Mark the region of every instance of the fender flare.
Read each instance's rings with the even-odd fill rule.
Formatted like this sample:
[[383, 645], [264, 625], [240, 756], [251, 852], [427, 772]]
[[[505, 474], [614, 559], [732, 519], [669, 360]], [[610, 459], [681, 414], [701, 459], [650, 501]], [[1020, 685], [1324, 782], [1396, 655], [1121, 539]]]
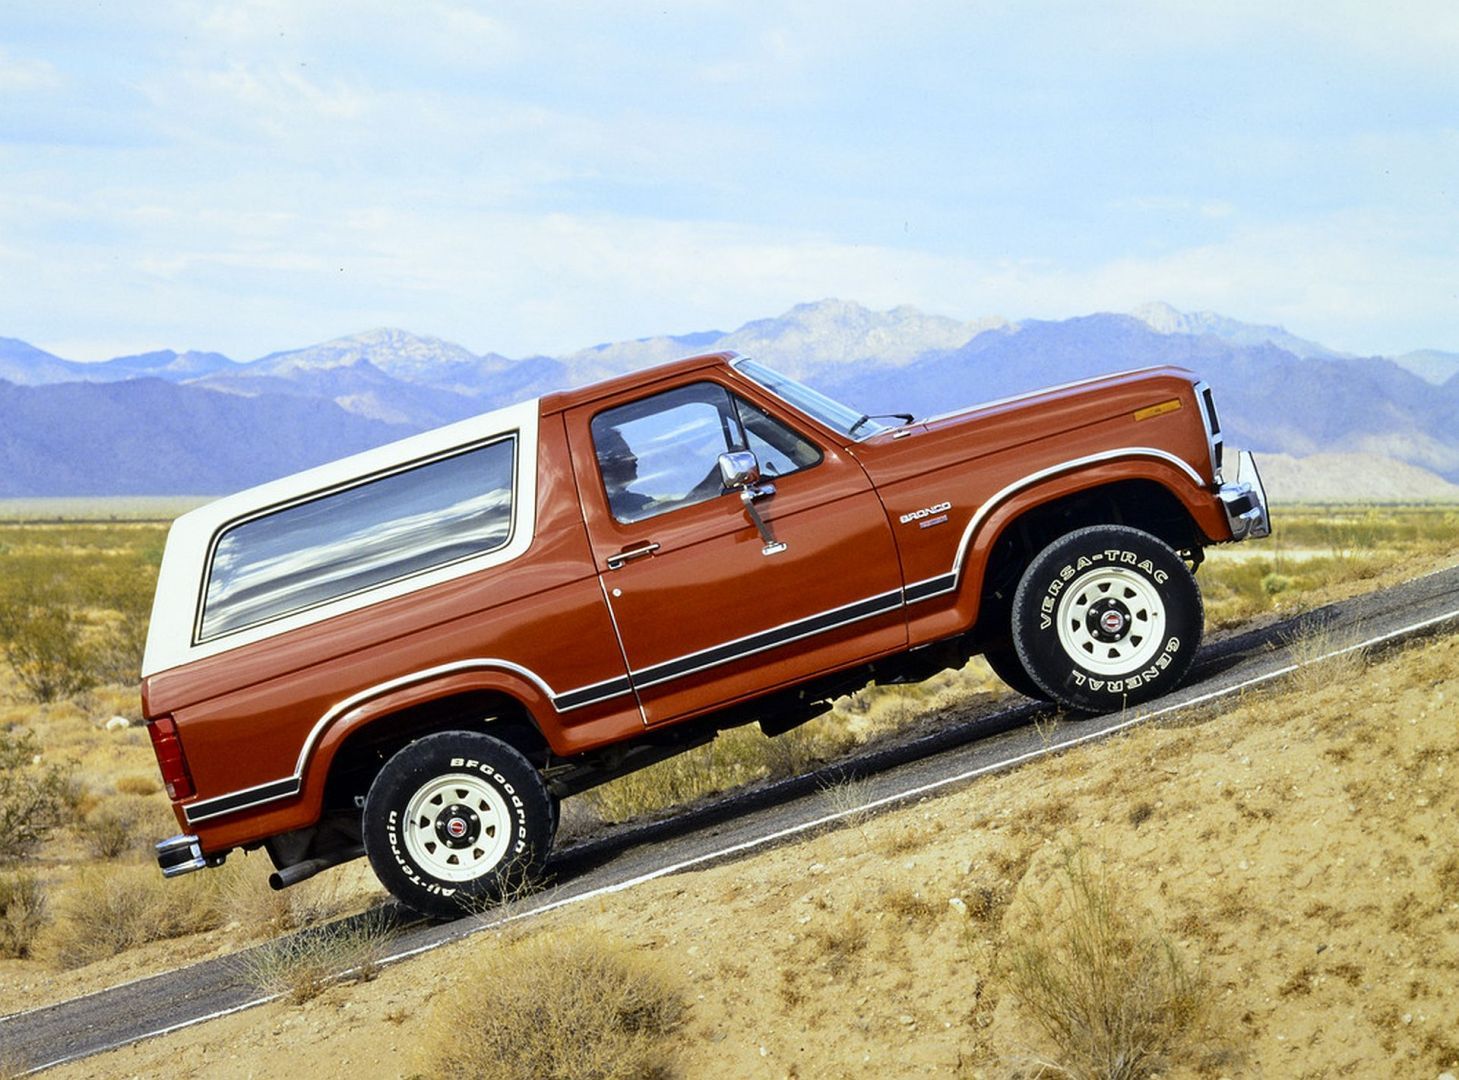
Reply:
[[1227, 527], [1220, 509], [1207, 493], [1208, 485], [1188, 462], [1168, 452], [1152, 448], [1128, 448], [1077, 459], [1037, 471], [999, 490], [980, 506], [964, 530], [954, 567], [958, 582], [958, 606], [970, 629], [980, 616], [985, 574], [992, 550], [1007, 528], [1023, 515], [1060, 498], [1123, 482], [1148, 480], [1166, 491], [1184, 508], [1203, 535], [1212, 540], [1221, 539]]
[[519, 705], [535, 729], [547, 740], [549, 728], [542, 723], [543, 715], [554, 715], [553, 692], [546, 682], [529, 669], [508, 661], [484, 658], [458, 661], [419, 671], [361, 690], [331, 708], [317, 720], [300, 751], [295, 770], [306, 802], [321, 797], [337, 750], [353, 734], [373, 722], [398, 711], [456, 695], [484, 691], [502, 695]]

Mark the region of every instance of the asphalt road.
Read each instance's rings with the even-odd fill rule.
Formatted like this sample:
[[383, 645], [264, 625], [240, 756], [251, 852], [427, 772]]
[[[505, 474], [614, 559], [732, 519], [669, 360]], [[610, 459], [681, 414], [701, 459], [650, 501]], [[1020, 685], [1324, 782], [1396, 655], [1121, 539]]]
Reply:
[[[604, 836], [565, 847], [551, 860], [547, 889], [487, 914], [446, 923], [424, 922], [391, 905], [383, 910], [397, 925], [388, 962], [395, 962], [508, 921], [516, 921], [654, 878], [731, 859], [833, 823], [839, 817], [927, 798], [975, 782], [978, 777], [1187, 708], [1208, 706], [1241, 689], [1280, 677], [1295, 666], [1289, 643], [1315, 626], [1325, 626], [1336, 649], [1360, 645], [1377, 652], [1418, 636], [1459, 631], [1459, 571], [1456, 567], [1389, 589], [1246, 631], [1213, 638], [1202, 650], [1185, 688], [1132, 713], [1036, 727], [1031, 721], [1048, 715], [1047, 707], [1025, 702], [982, 712], [951, 710], [911, 736], [807, 775], [727, 796], [662, 821], [621, 827]], [[39, 1070], [265, 1002], [243, 977], [244, 963], [240, 954], [197, 964], [40, 1009], [0, 1017], [0, 1060], [12, 1068]], [[861, 805], [831, 812], [821, 789], [844, 779], [857, 779]]]

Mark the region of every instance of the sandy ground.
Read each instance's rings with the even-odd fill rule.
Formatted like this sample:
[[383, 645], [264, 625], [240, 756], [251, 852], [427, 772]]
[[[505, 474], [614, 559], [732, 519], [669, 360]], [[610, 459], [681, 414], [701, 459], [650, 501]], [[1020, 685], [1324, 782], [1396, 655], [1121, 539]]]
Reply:
[[[1381, 660], [1324, 665], [1279, 688], [1248, 696], [1224, 714], [1213, 711], [1136, 731], [734, 863], [668, 879], [562, 911], [523, 931], [538, 935], [586, 925], [663, 957], [678, 974], [691, 1008], [673, 1047], [685, 1077], [1006, 1076], [1047, 1047], [1008, 986], [1007, 959], [1024, 903], [1048, 892], [1062, 848], [1081, 843], [1102, 874], [1211, 986], [1210, 1034], [1163, 1075], [1435, 1078], [1459, 1066], [1459, 641], [1440, 638]], [[429, 1053], [476, 958], [503, 946], [503, 933], [493, 931], [384, 970], [371, 982], [337, 986], [303, 1005], [273, 1004], [55, 1070], [60, 1077], [402, 1077], [431, 1075]], [[460, 1016], [456, 1038], [470, 1039], [470, 1016]]]

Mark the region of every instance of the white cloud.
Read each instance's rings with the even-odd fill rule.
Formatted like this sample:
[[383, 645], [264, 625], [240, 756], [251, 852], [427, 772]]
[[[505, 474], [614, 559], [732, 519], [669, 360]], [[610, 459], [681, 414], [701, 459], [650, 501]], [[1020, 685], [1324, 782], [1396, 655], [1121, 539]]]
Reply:
[[55, 89], [61, 86], [63, 81], [59, 73], [51, 63], [37, 59], [16, 57], [0, 45], [0, 94], [13, 94]]

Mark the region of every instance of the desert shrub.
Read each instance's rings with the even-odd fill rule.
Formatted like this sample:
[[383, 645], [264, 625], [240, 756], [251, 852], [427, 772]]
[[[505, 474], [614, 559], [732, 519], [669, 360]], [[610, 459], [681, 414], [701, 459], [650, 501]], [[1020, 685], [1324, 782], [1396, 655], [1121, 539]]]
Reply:
[[96, 684], [93, 668], [96, 656], [85, 640], [84, 626], [68, 603], [57, 599], [44, 597], [37, 591], [28, 591], [0, 602], [0, 641], [8, 663], [24, 691], [37, 702], [49, 702], [81, 692]]
[[105, 683], [132, 683], [139, 678], [156, 580], [156, 570], [129, 560], [109, 567], [110, 572], [95, 586], [91, 600], [98, 607], [113, 613], [95, 640], [91, 661], [93, 672], [98, 680]]
[[118, 793], [126, 795], [147, 796], [155, 794], [161, 791], [161, 783], [153, 776], [129, 775], [118, 778], [115, 783], [115, 788]]
[[45, 936], [45, 951], [63, 969], [80, 967], [153, 941], [170, 939], [219, 927], [225, 919], [217, 878], [210, 874], [195, 874], [172, 880], [164, 879], [154, 865], [124, 864], [83, 870], [56, 901], [56, 916]]
[[1360, 629], [1340, 630], [1327, 623], [1320, 622], [1304, 627], [1288, 640], [1292, 661], [1300, 666], [1288, 676], [1287, 683], [1304, 695], [1315, 694], [1328, 687], [1347, 685], [1357, 678], [1367, 663], [1366, 651], [1355, 646], [1361, 638]]
[[249, 984], [265, 994], [282, 996], [296, 1005], [311, 1000], [330, 986], [346, 980], [367, 981], [375, 976], [391, 936], [390, 922], [376, 911], [346, 920], [304, 930], [253, 948], [240, 955], [238, 961]]
[[40, 748], [33, 736], [27, 732], [0, 731], [0, 862], [12, 861], [33, 851], [65, 817], [77, 796], [68, 765], [39, 763]]
[[167, 803], [159, 798], [133, 795], [121, 795], [100, 801], [85, 816], [76, 830], [90, 854], [99, 859], [114, 859], [133, 851], [147, 851], [157, 839], [176, 831], [176, 822]]
[[672, 1076], [671, 1037], [683, 1022], [686, 1006], [683, 991], [660, 963], [638, 951], [597, 934], [544, 932], [489, 951], [442, 1001], [429, 1022], [433, 1031], [425, 1043], [432, 1048], [424, 1070], [429, 1076], [478, 1080], [607, 1080]]
[[236, 922], [247, 937], [254, 939], [275, 936], [326, 923], [341, 916], [349, 906], [350, 900], [340, 895], [339, 878], [336, 874], [325, 874], [282, 890], [274, 890], [268, 883], [269, 866], [256, 860], [230, 863], [223, 878], [222, 893], [231, 922]]
[[1055, 900], [1046, 904], [1030, 901], [1024, 905], [1025, 925], [1010, 944], [1009, 980], [1015, 1000], [1055, 1049], [1049, 1057], [1036, 1056], [1041, 1068], [1074, 1078], [1113, 1080], [1150, 1076], [1169, 1061], [1192, 1055], [1211, 1007], [1208, 985], [1188, 969], [1169, 941], [1138, 917], [1125, 896], [1108, 879], [1090, 868], [1081, 850], [1065, 851]]
[[38, 879], [31, 873], [0, 874], [0, 958], [24, 958], [29, 956], [38, 934], [45, 923], [46, 901], [43, 887]]

